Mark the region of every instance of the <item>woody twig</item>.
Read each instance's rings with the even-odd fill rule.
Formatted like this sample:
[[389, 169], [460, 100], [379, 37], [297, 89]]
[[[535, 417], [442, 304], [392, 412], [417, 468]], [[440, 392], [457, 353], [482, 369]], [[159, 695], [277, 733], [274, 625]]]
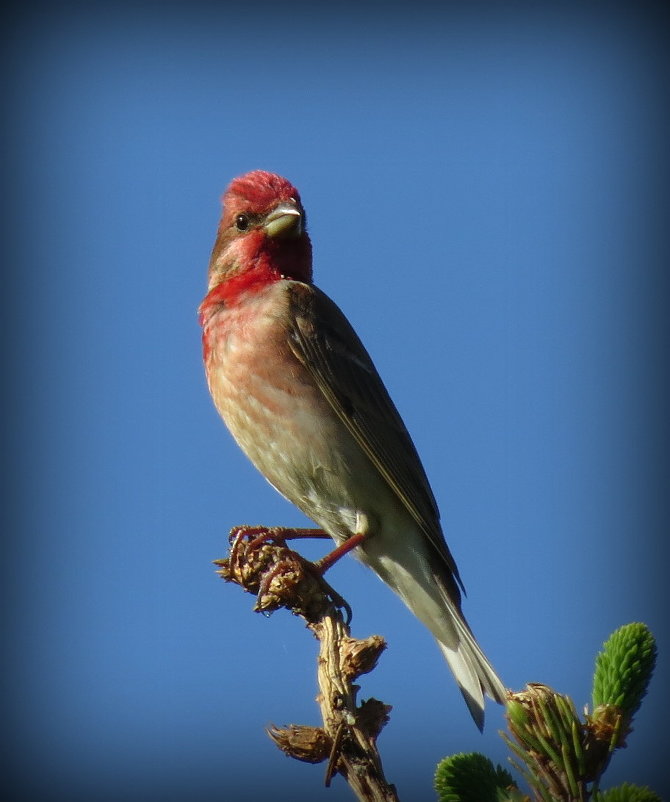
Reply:
[[388, 720], [390, 707], [372, 698], [358, 704], [356, 679], [374, 668], [386, 644], [380, 636], [374, 635], [363, 640], [351, 638], [349, 626], [350, 611], [347, 604], [314, 569], [313, 565], [287, 547], [282, 530], [257, 527], [235, 527], [230, 534], [231, 549], [228, 558], [214, 561], [219, 567], [217, 572], [227, 581], [235, 583], [258, 597], [253, 610], [267, 613], [283, 607], [302, 618], [319, 642], [317, 673], [319, 692], [317, 699], [322, 714], [322, 727], [291, 725], [281, 728], [272, 726], [267, 729], [269, 736], [284, 753], [299, 760], [312, 763], [326, 762], [325, 784], [329, 785], [336, 774], [342, 775], [358, 798], [367, 802], [399, 802], [394, 786], [386, 780], [377, 746], [377, 737]]

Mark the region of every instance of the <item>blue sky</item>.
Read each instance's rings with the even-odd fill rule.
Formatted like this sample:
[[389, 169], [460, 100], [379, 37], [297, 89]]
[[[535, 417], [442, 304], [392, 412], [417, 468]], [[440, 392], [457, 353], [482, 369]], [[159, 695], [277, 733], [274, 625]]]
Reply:
[[[282, 611], [268, 620], [251, 612], [253, 599], [216, 579], [210, 560], [225, 555], [228, 529], [241, 522], [306, 526], [306, 519], [273, 491], [238, 451], [210, 403], [203, 375], [196, 315], [219, 214], [219, 198], [230, 178], [257, 167], [285, 174], [301, 191], [315, 248], [315, 280], [344, 309], [369, 349], [415, 440], [440, 505], [446, 534], [468, 591], [464, 609], [480, 642], [510, 688], [539, 680], [573, 696], [579, 709], [589, 701], [593, 659], [603, 640], [619, 625], [640, 619], [653, 628], [661, 648], [658, 669], [626, 750], [616, 754], [605, 785], [629, 780], [667, 791], [655, 739], [668, 715], [667, 553], [664, 485], [663, 297], [661, 192], [667, 164], [662, 135], [660, 20], [643, 4], [598, 7], [472, 4], [319, 8], [190, 4], [88, 6], [26, 3], [10, 19], [10, 186], [6, 214], [11, 278], [5, 327], [14, 363], [8, 494], [12, 533], [5, 590], [10, 617], [11, 754], [17, 800], [259, 800], [271, 785], [295, 801], [350, 799], [342, 779], [323, 789], [323, 769], [287, 760], [262, 732], [268, 723], [318, 723], [313, 642], [298, 622]], [[348, 558], [329, 577], [354, 608], [353, 635], [383, 634], [390, 645], [375, 673], [361, 680], [362, 692], [394, 706], [379, 744], [389, 777], [405, 800], [432, 800], [433, 766], [446, 753], [477, 750], [504, 764], [500, 710], [490, 704], [484, 737], [479, 735], [432, 639], [375, 576]], [[304, 545], [305, 554], [319, 556], [324, 544]]]

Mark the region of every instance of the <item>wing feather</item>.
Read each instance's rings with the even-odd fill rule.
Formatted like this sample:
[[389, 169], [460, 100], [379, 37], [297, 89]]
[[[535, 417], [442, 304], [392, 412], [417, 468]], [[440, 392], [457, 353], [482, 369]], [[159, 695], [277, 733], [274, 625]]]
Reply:
[[410, 436], [368, 353], [343, 313], [328, 297], [314, 286], [290, 281], [291, 313], [290, 317], [289, 344], [295, 356], [309, 371], [328, 402], [421, 529], [441, 559], [450, 576], [463, 588], [456, 565], [443, 537], [439, 521], [439, 511], [423, 467]]

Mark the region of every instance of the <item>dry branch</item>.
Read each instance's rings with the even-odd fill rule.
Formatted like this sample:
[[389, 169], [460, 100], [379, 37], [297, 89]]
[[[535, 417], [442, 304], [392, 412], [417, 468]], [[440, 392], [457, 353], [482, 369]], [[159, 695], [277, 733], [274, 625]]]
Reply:
[[313, 565], [287, 547], [280, 530], [264, 529], [272, 538], [258, 537], [260, 527], [237, 527], [231, 531], [229, 558], [216, 561], [221, 577], [258, 596], [254, 610], [268, 612], [283, 607], [302, 617], [319, 642], [317, 674], [320, 693], [317, 698], [323, 722], [321, 727], [291, 725], [285, 728], [269, 727], [268, 734], [284, 753], [299, 760], [314, 763], [328, 761], [325, 781], [328, 786], [333, 776], [339, 773], [345, 778], [358, 798], [367, 802], [399, 802], [394, 787], [385, 780], [376, 740], [387, 720], [390, 707], [372, 698], [358, 704], [356, 698], [359, 687], [353, 683], [359, 676], [372, 670], [386, 644], [379, 635], [360, 640], [351, 637], [349, 627], [342, 614], [342, 608], [350, 615], [348, 606], [314, 569]]

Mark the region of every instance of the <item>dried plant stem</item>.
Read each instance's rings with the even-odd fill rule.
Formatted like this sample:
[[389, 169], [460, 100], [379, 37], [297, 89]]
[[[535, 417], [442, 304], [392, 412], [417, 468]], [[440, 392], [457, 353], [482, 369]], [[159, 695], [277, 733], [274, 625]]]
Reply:
[[386, 643], [376, 635], [363, 640], [353, 639], [341, 611], [349, 607], [313, 568], [312, 564], [287, 548], [285, 538], [290, 537], [290, 530], [237, 527], [231, 531], [231, 549], [228, 559], [216, 561], [222, 577], [257, 595], [255, 610], [267, 612], [283, 607], [302, 617], [319, 642], [317, 677], [320, 692], [317, 698], [323, 721], [322, 727], [295, 725], [283, 728], [270, 727], [268, 733], [277, 746], [288, 755], [307, 762], [327, 762], [325, 781], [328, 786], [336, 773], [343, 776], [359, 800], [366, 802], [399, 802], [395, 789], [385, 778], [376, 740], [387, 720], [390, 707], [372, 698], [358, 705], [356, 697], [359, 689], [354, 680], [373, 669]]

